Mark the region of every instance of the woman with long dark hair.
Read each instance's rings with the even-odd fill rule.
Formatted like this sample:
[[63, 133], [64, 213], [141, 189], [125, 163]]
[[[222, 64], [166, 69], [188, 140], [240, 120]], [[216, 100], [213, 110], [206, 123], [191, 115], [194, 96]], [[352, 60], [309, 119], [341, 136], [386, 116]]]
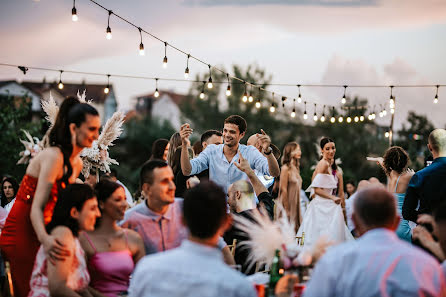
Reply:
[[334, 141], [331, 138], [323, 137], [320, 142], [321, 153], [322, 157], [318, 163], [312, 177], [312, 183], [309, 188], [311, 191], [309, 196], [313, 198], [306, 211], [301, 225], [296, 236], [301, 236], [305, 232], [304, 245], [313, 246], [322, 235], [333, 242], [338, 243], [348, 240], [352, 240], [353, 238], [345, 223], [341, 203], [344, 198], [342, 173], [337, 167], [335, 163], [335, 157], [336, 149]]
[[27, 297], [29, 290], [29, 282], [36, 253], [41, 243], [48, 260], [54, 262], [65, 259], [69, 254], [67, 247], [54, 236], [46, 232], [45, 227], [51, 220], [57, 199], [57, 194], [60, 189], [75, 181], [82, 169], [82, 161], [79, 155], [83, 148], [92, 146], [94, 140], [98, 138], [100, 126], [99, 114], [93, 106], [85, 103], [80, 103], [78, 99], [71, 97], [64, 100], [60, 108], [54, 125], [51, 129], [49, 136], [50, 147], [46, 148], [33, 158], [29, 163], [17, 194], [16, 201], [8, 216], [0, 238], [0, 248], [6, 259], [10, 264], [15, 296], [20, 297]]
[[16, 179], [12, 177], [6, 177], [3, 181], [1, 185], [1, 207], [5, 208], [5, 210], [9, 212], [14, 204], [19, 186], [19, 185]]
[[87, 290], [90, 279], [87, 269], [84, 252], [79, 242], [78, 237], [80, 231], [93, 231], [96, 220], [100, 215], [98, 208], [98, 203], [91, 186], [84, 184], [73, 184], [60, 191], [59, 197], [54, 209], [54, 213], [50, 222], [46, 227], [47, 232], [57, 239], [60, 243], [64, 245], [69, 253], [63, 261], [58, 261], [52, 262], [48, 257], [42, 245], [37, 253], [30, 283], [31, 289], [28, 297], [65, 296], [91, 296]]
[[102, 217], [98, 220], [94, 231], [86, 232], [81, 235], [81, 244], [87, 256], [88, 262], [88, 269], [90, 274], [91, 280], [90, 286], [104, 295], [108, 297], [115, 297], [127, 292], [131, 275], [137, 262], [145, 255], [144, 243], [138, 233], [132, 230], [119, 227], [117, 222], [123, 220], [127, 204], [124, 188], [115, 182], [103, 178], [95, 187], [95, 191]]
[[300, 167], [299, 169], [301, 154], [300, 145], [295, 142], [289, 142], [284, 146], [282, 157], [282, 165], [280, 179], [279, 194], [279, 198], [282, 203], [290, 221], [294, 226], [296, 231], [299, 229], [302, 218], [301, 219], [300, 206], [300, 192], [302, 185], [302, 179], [300, 175]]

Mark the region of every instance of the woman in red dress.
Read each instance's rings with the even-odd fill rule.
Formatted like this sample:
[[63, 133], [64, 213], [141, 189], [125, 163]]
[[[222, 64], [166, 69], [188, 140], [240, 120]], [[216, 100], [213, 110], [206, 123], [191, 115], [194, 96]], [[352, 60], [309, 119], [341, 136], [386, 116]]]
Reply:
[[0, 248], [6, 260], [10, 262], [11, 271], [15, 296], [20, 297], [26, 297], [30, 289], [30, 279], [38, 247], [42, 244], [47, 258], [53, 262], [64, 259], [69, 253], [63, 244], [47, 233], [45, 227], [51, 220], [59, 189], [69, 183], [74, 183], [82, 168], [82, 161], [79, 155], [84, 147], [91, 147], [94, 140], [98, 138], [100, 123], [99, 115], [96, 109], [88, 104], [81, 102], [73, 96], [64, 100], [61, 106], [55, 123], [49, 134], [50, 147], [45, 149], [30, 161], [17, 194], [16, 201], [8, 216], [0, 238]]

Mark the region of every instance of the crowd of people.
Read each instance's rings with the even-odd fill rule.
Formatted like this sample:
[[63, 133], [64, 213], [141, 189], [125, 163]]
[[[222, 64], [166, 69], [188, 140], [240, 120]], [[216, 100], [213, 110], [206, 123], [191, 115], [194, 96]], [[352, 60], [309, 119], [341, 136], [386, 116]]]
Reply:
[[[3, 177], [1, 185], [0, 229], [1, 273], [4, 281], [4, 262], [8, 262], [15, 296], [257, 296], [253, 283], [247, 276], [257, 272], [260, 268], [249, 263], [251, 250], [242, 244], [250, 238], [233, 223], [236, 216], [253, 219], [253, 213], [260, 209], [272, 220], [287, 219], [305, 247], [313, 247], [323, 236], [333, 244], [316, 264], [305, 291], [305, 296], [446, 296], [446, 183], [446, 130], [436, 129], [430, 135], [427, 143], [434, 160], [431, 165], [417, 172], [408, 169], [410, 157], [402, 147], [390, 147], [377, 162], [387, 176], [386, 186], [373, 177], [367, 180], [344, 182], [342, 169], [335, 162], [336, 142], [326, 136], [320, 140], [321, 155], [313, 174], [310, 186], [304, 192], [300, 172], [300, 160], [303, 153], [297, 142], [286, 143], [281, 153], [264, 130], [249, 137], [246, 145], [241, 143], [247, 133], [247, 123], [241, 116], [232, 115], [225, 119], [222, 128], [205, 131], [198, 142], [192, 145], [189, 139], [194, 130], [186, 123], [169, 139], [158, 139], [153, 145], [150, 159], [140, 166], [138, 195], [133, 196], [118, 178], [119, 166], [100, 176], [93, 170], [87, 179], [78, 179], [82, 168], [81, 152], [98, 138], [100, 127], [99, 114], [94, 107], [71, 96], [62, 103], [56, 121], [49, 134], [50, 145], [32, 159], [20, 184], [12, 177]], [[292, 286], [298, 279], [288, 275], [280, 280], [276, 289], [276, 296], [291, 296]]]

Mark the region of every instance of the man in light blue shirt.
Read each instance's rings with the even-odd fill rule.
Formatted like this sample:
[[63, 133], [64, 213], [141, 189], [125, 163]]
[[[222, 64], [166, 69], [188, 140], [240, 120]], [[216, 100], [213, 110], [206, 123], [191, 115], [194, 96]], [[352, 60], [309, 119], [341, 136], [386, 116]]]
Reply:
[[247, 179], [246, 174], [240, 171], [234, 166], [234, 162], [238, 162], [238, 154], [241, 153], [245, 159], [249, 161], [251, 168], [262, 174], [270, 175], [276, 178], [281, 173], [277, 161], [272, 153], [270, 137], [262, 130], [258, 136], [258, 140], [261, 144], [263, 148], [263, 154], [253, 146], [247, 146], [239, 143], [246, 133], [247, 125], [245, 120], [241, 116], [233, 115], [225, 119], [223, 133], [224, 144], [207, 146], [200, 154], [197, 158], [190, 160], [187, 152], [187, 148], [190, 144], [189, 137], [193, 131], [187, 123], [181, 126], [180, 134], [182, 139], [181, 165], [183, 174], [186, 176], [197, 174], [209, 168], [209, 179], [222, 186], [226, 193], [229, 186], [236, 181], [243, 179]]
[[224, 263], [220, 252], [217, 248], [220, 234], [224, 233], [231, 225], [230, 215], [226, 213], [226, 196], [221, 187], [211, 182], [203, 182], [185, 193], [183, 208], [183, 220], [189, 231], [188, 240], [183, 241], [180, 247], [172, 250], [144, 257], [137, 265], [130, 283], [129, 292], [129, 297], [140, 297], [144, 296], [159, 297], [180, 297], [196, 296], [217, 297], [221, 296], [230, 297], [253, 297], [257, 296], [254, 285], [239, 272], [231, 268]]
[[319, 260], [304, 293], [304, 297], [313, 296], [359, 296], [363, 297], [374, 296], [446, 296], [446, 288], [445, 277], [440, 265], [433, 257], [421, 250], [399, 239], [395, 233], [400, 220], [398, 215], [394, 196], [384, 189], [370, 188], [358, 192], [355, 200], [352, 218], [355, 225], [355, 230], [361, 237], [357, 240], [342, 244], [332, 248]]

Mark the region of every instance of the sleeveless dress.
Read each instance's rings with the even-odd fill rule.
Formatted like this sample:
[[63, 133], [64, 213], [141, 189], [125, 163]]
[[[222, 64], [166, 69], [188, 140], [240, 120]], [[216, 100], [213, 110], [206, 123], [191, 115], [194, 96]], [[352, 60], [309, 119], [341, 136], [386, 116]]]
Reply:
[[[11, 273], [12, 277], [15, 296], [20, 297], [24, 297], [28, 296], [30, 279], [35, 258], [40, 245], [31, 222], [30, 215], [32, 203], [37, 185], [38, 179], [26, 174], [23, 178], [17, 193], [16, 200], [7, 218], [0, 237], [0, 249], [6, 260], [10, 262]], [[58, 188], [58, 183], [55, 183], [52, 188], [43, 214], [45, 225], [51, 221], [52, 214], [57, 200]]]
[[405, 197], [405, 193], [396, 193], [397, 188], [401, 175], [400, 175], [397, 180], [396, 186], [395, 187], [394, 194], [397, 200], [397, 207], [398, 213], [401, 219], [397, 230], [396, 231], [397, 234], [400, 239], [407, 241], [411, 244], [412, 232], [412, 231], [408, 221], [402, 218], [402, 209]]
[[288, 215], [291, 224], [295, 225], [295, 231], [297, 231], [300, 226], [301, 219], [300, 206], [300, 192], [302, 185], [302, 180], [299, 175], [289, 174], [288, 178], [287, 191], [287, 197], [283, 196], [283, 194], [279, 193], [280, 200], [282, 203]]
[[90, 286], [97, 290], [102, 294], [108, 297], [115, 297], [124, 292], [127, 292], [129, 286], [130, 276], [133, 271], [135, 266], [132, 255], [128, 247], [127, 233], [124, 229], [126, 240], [127, 249], [119, 251], [98, 252], [87, 234], [84, 232], [85, 237], [93, 249], [94, 251], [94, 255], [88, 259], [88, 268], [91, 278]]
[[[74, 254], [74, 260], [66, 283], [67, 287], [75, 291], [80, 291], [88, 287], [90, 279], [85, 260], [85, 255], [78, 239], [75, 237]], [[38, 251], [35, 262], [30, 284], [31, 288], [28, 297], [45, 297], [50, 296], [48, 284], [47, 267], [47, 261], [42, 245]]]
[[[315, 195], [315, 196], [310, 203], [306, 211], [301, 225], [297, 233], [297, 236], [301, 237], [304, 232], [304, 245], [310, 247], [314, 245], [319, 238], [323, 236], [329, 240], [338, 243], [354, 239], [349, 230], [345, 224], [344, 217], [341, 206], [330, 199], [328, 199]], [[317, 174], [309, 188], [311, 192], [310, 198], [314, 193], [314, 187], [321, 188], [329, 194], [334, 194], [337, 188], [337, 181], [335, 176], [328, 174], [321, 174]]]

